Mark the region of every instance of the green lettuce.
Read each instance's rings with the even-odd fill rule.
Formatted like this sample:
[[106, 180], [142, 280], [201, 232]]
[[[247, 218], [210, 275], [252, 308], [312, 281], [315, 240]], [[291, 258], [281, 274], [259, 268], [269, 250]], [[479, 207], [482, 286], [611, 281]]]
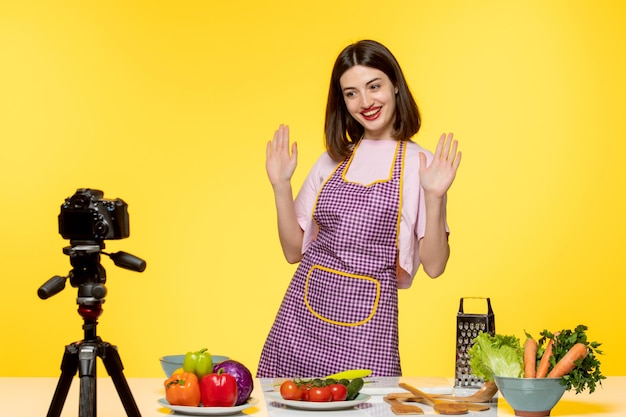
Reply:
[[523, 349], [518, 338], [514, 336], [506, 335], [492, 335], [482, 332], [474, 340], [474, 344], [468, 351], [470, 358], [470, 365], [472, 374], [486, 381], [490, 381], [494, 379], [494, 375], [508, 377], [522, 377], [524, 368], [523, 361]]

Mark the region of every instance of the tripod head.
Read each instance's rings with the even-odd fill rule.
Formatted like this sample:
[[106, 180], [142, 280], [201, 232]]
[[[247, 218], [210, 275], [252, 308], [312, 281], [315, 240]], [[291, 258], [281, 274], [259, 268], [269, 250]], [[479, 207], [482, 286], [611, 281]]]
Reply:
[[100, 262], [101, 254], [109, 256], [116, 266], [142, 273], [146, 267], [145, 261], [131, 254], [121, 251], [110, 254], [103, 251], [105, 239], [121, 239], [129, 236], [129, 226], [127, 206], [121, 199], [109, 200], [103, 199], [103, 191], [82, 188], [77, 190], [76, 194], [67, 198], [61, 207], [59, 218], [59, 233], [65, 238], [70, 239], [70, 246], [63, 248], [63, 253], [69, 256], [73, 268], [67, 276], [53, 276], [38, 289], [38, 296], [42, 299], [46, 299], [64, 290], [68, 277], [72, 287], [78, 288], [77, 304], [79, 304], [79, 313], [84, 317], [83, 311], [90, 316], [96, 311], [101, 311], [100, 306], [104, 301], [107, 291], [105, 286], [106, 280], [106, 271]]
[[106, 281], [106, 271], [100, 262], [101, 254], [109, 256], [116, 266], [138, 272], [143, 272], [147, 266], [145, 261], [131, 254], [121, 251], [110, 254], [103, 251], [105, 246], [103, 242], [86, 242], [76, 243], [63, 249], [63, 253], [70, 257], [70, 262], [73, 267], [67, 276], [54, 276], [44, 283], [38, 290], [38, 296], [42, 299], [46, 299], [58, 293], [64, 289], [68, 278], [72, 287], [78, 288], [77, 305], [95, 305], [103, 303], [107, 292], [105, 285]]

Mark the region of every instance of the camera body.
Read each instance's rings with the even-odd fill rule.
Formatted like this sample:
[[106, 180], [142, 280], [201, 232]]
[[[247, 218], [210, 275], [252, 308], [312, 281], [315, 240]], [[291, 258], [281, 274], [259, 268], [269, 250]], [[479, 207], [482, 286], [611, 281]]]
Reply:
[[61, 211], [58, 217], [59, 233], [66, 239], [73, 241], [94, 241], [99, 242], [110, 239], [121, 239], [129, 237], [129, 220], [127, 203], [120, 199], [104, 199], [103, 191], [86, 188], [79, 188], [73, 196], [67, 198], [61, 206]]

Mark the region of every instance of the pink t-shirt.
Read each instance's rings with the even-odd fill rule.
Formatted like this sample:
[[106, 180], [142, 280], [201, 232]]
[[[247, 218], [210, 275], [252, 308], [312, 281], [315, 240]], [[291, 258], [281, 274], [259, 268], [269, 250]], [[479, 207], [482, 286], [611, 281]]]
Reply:
[[[420, 264], [417, 242], [424, 236], [425, 226], [425, 209], [423, 193], [419, 178], [419, 152], [425, 153], [429, 164], [433, 157], [432, 153], [412, 141], [408, 141], [404, 161], [404, 170], [402, 196], [402, 214], [398, 241], [399, 251], [398, 288], [409, 288]], [[390, 177], [393, 166], [397, 141], [393, 140], [372, 140], [362, 139], [346, 174], [346, 178], [352, 182], [367, 184]], [[313, 166], [295, 200], [295, 207], [298, 221], [304, 232], [302, 251], [305, 251], [318, 234], [318, 227], [312, 217], [317, 196], [322, 185], [338, 164], [325, 151]]]

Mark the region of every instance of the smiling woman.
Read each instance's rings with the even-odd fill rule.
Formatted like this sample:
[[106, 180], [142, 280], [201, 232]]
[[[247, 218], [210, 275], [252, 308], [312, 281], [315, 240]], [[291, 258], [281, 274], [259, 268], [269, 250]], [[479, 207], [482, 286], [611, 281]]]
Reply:
[[396, 376], [401, 374], [398, 344], [397, 288], [408, 288], [420, 264], [432, 278], [443, 273], [449, 255], [448, 232], [445, 216], [445, 196], [455, 177], [461, 156], [451, 135], [441, 137], [434, 156], [410, 140], [420, 127], [419, 112], [395, 57], [386, 47], [376, 41], [364, 40], [348, 46], [341, 52], [333, 68], [326, 112], [326, 151], [313, 168], [294, 203], [290, 181], [296, 167], [297, 147], [290, 143], [288, 126], [281, 125], [267, 145], [266, 168], [275, 196], [280, 241], [287, 261], [300, 263], [286, 293], [263, 349], [257, 375], [261, 377], [314, 377], [348, 369], [369, 368], [374, 376]]
[[[140, 254], [151, 266], [142, 274], [117, 268], [106, 258], [108, 296], [99, 326], [102, 337], [118, 345], [127, 377], [162, 377], [159, 356], [203, 348], [233, 356], [253, 370], [294, 267], [280, 257], [282, 248], [273, 223], [275, 208], [262, 150], [277, 125], [288, 120], [292, 139], [298, 140], [298, 169], [292, 177], [293, 190], [300, 188], [312, 166], [312, 184], [329, 175], [338, 165], [331, 156], [315, 164], [324, 149], [322, 137], [331, 66], [343, 48], [359, 39], [377, 39], [390, 48], [401, 65], [421, 112], [419, 132], [412, 140], [434, 152], [441, 132], [451, 130], [462, 140], [464, 161], [446, 202], [452, 253], [441, 278], [432, 281], [420, 267], [409, 291], [399, 291], [399, 343], [403, 374], [412, 375], [451, 375], [455, 370], [452, 326], [460, 296], [487, 295], [498, 305], [500, 329], [517, 333], [587, 323], [605, 347], [603, 366], [608, 376], [626, 374], [620, 348], [626, 345], [626, 332], [616, 330], [613, 317], [626, 289], [623, 237], [626, 233], [626, 186], [624, 100], [626, 89], [625, 29], [626, 2], [608, 1], [529, 0], [522, 2], [448, 0], [444, 2], [401, 0], [386, 8], [377, 0], [363, 0], [358, 3], [322, 0], [312, 3], [280, 0], [221, 2], [203, 0], [78, 2], [74, 0], [38, 1], [2, 0], [0, 4], [0, 217], [0, 252], [4, 289], [0, 294], [0, 369], [2, 376], [58, 376], [63, 347], [81, 336], [75, 289], [70, 287], [45, 302], [37, 297], [37, 288], [53, 274], [66, 274], [70, 266], [61, 249], [68, 244], [59, 234], [57, 217], [62, 200], [80, 187], [94, 187], [128, 202], [132, 232], [127, 240], [109, 242], [106, 249]], [[346, 180], [374, 186], [390, 176], [396, 150], [394, 140], [363, 140], [347, 171]], [[405, 185], [414, 187], [420, 161], [417, 143], [406, 142]], [[594, 288], [586, 308], [572, 308], [572, 297], [544, 297], [562, 293], [565, 281], [568, 288]], [[409, 278], [417, 261], [400, 250], [400, 263]], [[38, 361], [19, 361], [25, 346], [38, 346]], [[403, 222], [418, 200], [403, 192]], [[523, 300], [537, 300], [541, 307], [529, 308], [519, 315]], [[398, 84], [400, 97], [406, 92], [390, 71], [374, 66]], [[314, 239], [315, 221], [307, 230], [306, 243]], [[406, 223], [400, 223], [400, 244], [406, 241]], [[184, 302], [185, 319], [172, 309]], [[362, 137], [355, 121], [350, 137]], [[395, 110], [402, 115], [405, 100]], [[340, 89], [336, 100], [346, 102]]]

